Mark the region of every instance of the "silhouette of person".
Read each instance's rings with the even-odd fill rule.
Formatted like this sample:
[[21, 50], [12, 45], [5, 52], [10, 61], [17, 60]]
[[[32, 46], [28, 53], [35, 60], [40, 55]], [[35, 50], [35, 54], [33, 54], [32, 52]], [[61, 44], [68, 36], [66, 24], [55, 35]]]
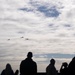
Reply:
[[68, 75], [68, 64], [69, 63], [65, 62], [63, 63], [62, 64], [60, 70], [60, 75]]
[[27, 57], [26, 59], [21, 62], [20, 67], [20, 75], [36, 75], [37, 73], [37, 65], [35, 61], [34, 62], [32, 58], [33, 56], [32, 52], [28, 52]]
[[55, 61], [56, 60], [52, 59], [51, 58], [50, 63], [46, 68], [46, 74], [49, 75], [57, 75], [58, 73], [55, 67]]
[[7, 62], [6, 67], [1, 73], [1, 75], [14, 75], [14, 73], [10, 64], [8, 63]]
[[68, 66], [68, 75], [75, 75], [75, 58], [74, 56]]

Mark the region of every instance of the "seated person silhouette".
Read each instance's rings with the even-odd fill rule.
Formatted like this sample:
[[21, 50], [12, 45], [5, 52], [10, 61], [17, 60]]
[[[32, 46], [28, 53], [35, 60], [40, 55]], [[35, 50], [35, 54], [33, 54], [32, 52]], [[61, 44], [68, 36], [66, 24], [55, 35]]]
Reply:
[[32, 58], [33, 56], [32, 52], [28, 52], [27, 57], [26, 59], [21, 62], [20, 67], [20, 75], [36, 75], [37, 73], [37, 66], [36, 62], [34, 62]]
[[46, 70], [46, 75], [57, 75], [58, 72], [57, 71], [55, 67], [55, 61], [56, 60], [52, 59], [51, 58], [50, 63], [47, 67]]
[[14, 73], [10, 64], [8, 63], [7, 62], [6, 67], [1, 73], [1, 75], [14, 75]]
[[60, 70], [60, 75], [68, 75], [68, 64], [69, 63], [65, 62], [63, 63], [62, 64]]

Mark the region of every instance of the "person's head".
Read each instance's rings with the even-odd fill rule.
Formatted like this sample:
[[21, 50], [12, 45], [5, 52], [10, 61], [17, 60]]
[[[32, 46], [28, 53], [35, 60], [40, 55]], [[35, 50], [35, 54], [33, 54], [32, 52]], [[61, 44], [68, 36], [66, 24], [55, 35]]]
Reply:
[[61, 64], [66, 68], [67, 66], [68, 68], [68, 64], [69, 63], [65, 62]]
[[6, 69], [9, 70], [11, 70], [12, 69], [10, 64], [8, 62], [6, 65]]
[[53, 59], [51, 59], [50, 62], [52, 65], [55, 65], [55, 60]]
[[32, 52], [28, 52], [27, 57], [28, 58], [32, 58], [33, 56]]

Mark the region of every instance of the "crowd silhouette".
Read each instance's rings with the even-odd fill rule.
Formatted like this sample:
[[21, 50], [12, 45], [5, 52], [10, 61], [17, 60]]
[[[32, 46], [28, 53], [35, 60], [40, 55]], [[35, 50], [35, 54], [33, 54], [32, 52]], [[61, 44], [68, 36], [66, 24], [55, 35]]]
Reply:
[[[49, 64], [46, 68], [46, 73], [41, 73], [43, 74], [37, 73], [37, 63], [32, 59], [33, 55], [33, 53], [32, 52], [28, 52], [27, 57], [27, 58], [21, 61], [20, 66], [18, 71], [18, 69], [14, 72], [10, 64], [8, 62], [6, 65], [5, 70], [4, 68], [0, 75], [20, 75], [18, 74], [23, 75], [75, 75], [75, 57], [73, 57], [69, 64], [67, 62], [63, 62], [61, 66], [59, 71], [56, 69], [55, 64], [56, 62], [54, 58], [51, 59]], [[19, 74], [19, 72], [20, 72], [20, 73]]]

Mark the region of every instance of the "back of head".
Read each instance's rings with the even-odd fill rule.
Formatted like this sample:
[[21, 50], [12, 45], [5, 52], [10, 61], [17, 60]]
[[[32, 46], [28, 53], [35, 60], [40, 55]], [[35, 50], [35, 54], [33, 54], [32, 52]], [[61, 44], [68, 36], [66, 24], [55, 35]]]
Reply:
[[50, 63], [54, 65], [55, 64], [55, 60], [53, 58], [52, 60], [51, 58]]
[[64, 67], [68, 67], [68, 63], [66, 62], [64, 62], [63, 65]]
[[28, 52], [27, 56], [28, 58], [32, 58], [33, 56], [32, 52]]
[[11, 65], [8, 63], [7, 63], [5, 71], [5, 75], [13, 75], [13, 71]]
[[12, 69], [10, 64], [8, 62], [6, 65], [6, 69], [9, 70], [11, 70]]

